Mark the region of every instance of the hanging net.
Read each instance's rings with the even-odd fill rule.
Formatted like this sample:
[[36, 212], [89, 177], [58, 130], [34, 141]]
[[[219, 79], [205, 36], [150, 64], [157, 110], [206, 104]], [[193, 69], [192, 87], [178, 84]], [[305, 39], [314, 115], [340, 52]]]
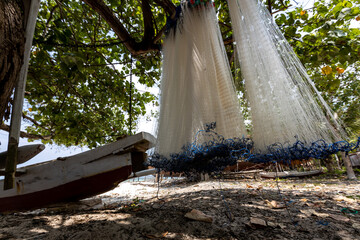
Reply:
[[[163, 64], [160, 99], [160, 114], [158, 124], [156, 152], [150, 159], [150, 165], [171, 171], [180, 172], [187, 168], [194, 168], [198, 171], [208, 171], [210, 165], [219, 168], [223, 167], [234, 162], [233, 158], [229, 158], [230, 150], [237, 144], [243, 146], [247, 144], [245, 139], [229, 140], [235, 137], [243, 137], [246, 133], [238, 99], [236, 94], [231, 73], [212, 1], [196, 1], [191, 0], [182, 4], [177, 8], [176, 19], [169, 20], [167, 34], [163, 44]], [[219, 151], [228, 156], [219, 160], [221, 155], [212, 153]], [[223, 147], [221, 151], [213, 147], [220, 145]], [[198, 154], [208, 154], [206, 159]], [[216, 125], [216, 133], [212, 132]]]
[[327, 144], [346, 138], [346, 134], [335, 118], [329, 107], [316, 89], [303, 66], [265, 7], [257, 0], [230, 0], [228, 2], [237, 52], [242, 76], [245, 82], [246, 96], [250, 104], [252, 124], [253, 125], [252, 138], [254, 142], [255, 154], [249, 157], [248, 161], [271, 161], [275, 159], [306, 159], [312, 157], [329, 155], [345, 146], [343, 142], [332, 145]]

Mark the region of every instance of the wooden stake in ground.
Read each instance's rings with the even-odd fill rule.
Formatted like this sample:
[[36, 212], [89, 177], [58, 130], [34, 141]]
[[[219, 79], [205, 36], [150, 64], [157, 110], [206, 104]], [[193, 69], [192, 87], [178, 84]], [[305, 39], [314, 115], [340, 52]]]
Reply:
[[38, 13], [40, 4], [40, 0], [24, 0], [26, 25], [25, 36], [26, 39], [24, 53], [24, 62], [22, 67], [21, 67], [19, 79], [15, 89], [15, 94], [13, 108], [11, 118], [11, 126], [9, 135], [8, 152], [5, 171], [4, 190], [11, 189], [14, 187], [15, 172], [16, 172], [17, 155], [20, 133], [21, 122], [23, 103], [26, 80], [29, 63], [31, 47]]
[[343, 152], [341, 154], [344, 162], [345, 168], [346, 166], [347, 176], [349, 180], [354, 180], [358, 179], [356, 177], [353, 169], [352, 166], [349, 156]]

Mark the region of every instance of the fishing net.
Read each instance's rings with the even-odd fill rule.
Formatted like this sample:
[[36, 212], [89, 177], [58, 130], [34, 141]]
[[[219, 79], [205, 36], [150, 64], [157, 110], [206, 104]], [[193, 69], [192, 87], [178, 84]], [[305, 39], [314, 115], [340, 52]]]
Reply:
[[359, 147], [360, 139], [354, 143], [340, 140], [348, 137], [307, 74], [305, 69], [272, 19], [266, 8], [257, 0], [240, 0], [228, 1], [235, 39], [235, 43], [246, 90], [245, 95], [249, 101], [252, 124], [252, 139], [245, 137], [246, 133], [222, 39], [217, 23], [215, 11], [209, 1], [191, 0], [177, 7], [176, 18], [168, 21], [168, 29], [163, 50], [163, 72], [161, 85], [160, 116], [158, 125], [157, 144], [155, 152], [149, 159], [149, 165], [170, 172], [212, 172], [221, 171], [225, 166], [234, 164], [240, 159], [257, 163], [264, 162], [279, 162], [290, 165], [292, 160], [306, 160], [312, 158], [324, 159], [337, 152], [349, 152]]
[[[306, 149], [319, 146], [346, 138], [346, 134], [336, 119], [328, 106], [315, 87], [303, 66], [265, 7], [257, 0], [230, 0], [228, 2], [237, 52], [242, 76], [245, 82], [246, 96], [250, 104], [252, 124], [252, 138], [254, 142], [255, 152], [270, 153], [278, 159], [288, 157], [289, 149], [302, 149], [302, 155], [306, 158]], [[287, 148], [277, 142], [288, 146]], [[318, 142], [320, 138], [322, 145]], [[282, 151], [283, 155], [277, 153]]]
[[[214, 137], [207, 134], [197, 134], [199, 130], [203, 130], [208, 123], [216, 123], [216, 133], [224, 139], [230, 139], [236, 137], [242, 137], [246, 132], [228, 61], [213, 5], [210, 1], [188, 1], [183, 3], [177, 8], [176, 19], [168, 22], [167, 36], [163, 44], [163, 64], [160, 91], [160, 109], [157, 136], [156, 153], [153, 157], [152, 162], [168, 160], [172, 165], [177, 161], [181, 161], [175, 155], [182, 152], [190, 145], [195, 142], [198, 147], [213, 141]], [[198, 164], [205, 168], [207, 163], [204, 161]]]

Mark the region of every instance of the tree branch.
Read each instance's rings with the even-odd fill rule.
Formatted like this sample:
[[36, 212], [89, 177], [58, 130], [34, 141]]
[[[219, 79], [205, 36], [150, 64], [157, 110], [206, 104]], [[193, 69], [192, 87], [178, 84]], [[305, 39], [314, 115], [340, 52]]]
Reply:
[[131, 36], [123, 25], [108, 6], [101, 0], [82, 0], [87, 4], [103, 18], [110, 26], [114, 31], [121, 41], [123, 41], [125, 46], [133, 55], [137, 55], [146, 53], [154, 51], [159, 51], [158, 45], [152, 42], [145, 44], [141, 43], [137, 43]]
[[234, 41], [233, 37], [231, 37], [233, 36], [229, 37], [225, 39], [224, 40], [224, 45], [228, 45], [233, 43]]
[[153, 0], [156, 4], [162, 7], [168, 15], [173, 16], [171, 15], [175, 14], [176, 10], [176, 6], [169, 0]]
[[87, 4], [103, 18], [110, 26], [115, 32], [120, 39], [120, 40], [124, 41], [124, 45], [129, 49], [134, 49], [136, 44], [134, 40], [130, 35], [122, 24], [119, 20], [113, 13], [109, 7], [105, 5], [105, 3], [101, 0], [82, 0]]
[[25, 119], [29, 120], [31, 122], [35, 125], [39, 127], [43, 128], [40, 123], [39, 123], [35, 120], [23, 113], [22, 112], [22, 117]]
[[47, 35], [49, 24], [53, 18], [54, 11], [55, 11], [57, 7], [59, 7], [58, 3], [57, 5], [54, 6], [50, 11], [50, 15], [48, 19], [47, 20], [46, 25], [45, 23], [45, 28], [43, 32], [42, 37], [45, 37], [46, 33]]
[[272, 15], [272, 4], [271, 0], [269, 0], [267, 1], [268, 5], [268, 10], [271, 15]]
[[153, 41], [155, 43], [157, 43], [161, 38], [166, 29], [166, 24], [158, 33], [154, 38]]
[[289, 5], [284, 7], [276, 11], [271, 13], [271, 15], [275, 14], [279, 12], [283, 11], [292, 6], [291, 4]]
[[154, 25], [153, 26], [154, 21], [153, 16], [151, 9], [151, 7], [148, 1], [149, 0], [141, 0], [141, 4], [142, 8], [144, 25], [144, 36], [142, 41], [142, 45], [143, 44], [147, 45], [148, 43], [152, 43], [153, 38], [155, 34]]
[[[45, 136], [33, 134], [25, 133], [27, 132], [20, 131], [20, 137], [23, 138], [27, 138], [35, 140], [40, 140], [38, 139], [45, 140], [49, 140], [53, 137], [51, 135]], [[3, 123], [0, 125], [0, 129], [8, 132], [10, 131], [10, 126]]]

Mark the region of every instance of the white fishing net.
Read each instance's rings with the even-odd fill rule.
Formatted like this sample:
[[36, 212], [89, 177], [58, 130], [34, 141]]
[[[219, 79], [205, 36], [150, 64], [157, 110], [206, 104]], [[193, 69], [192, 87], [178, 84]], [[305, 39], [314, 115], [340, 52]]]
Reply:
[[228, 0], [237, 52], [242, 76], [245, 81], [246, 96], [250, 103], [253, 128], [252, 135], [256, 150], [266, 151], [266, 146], [276, 143], [292, 143], [296, 141], [295, 136], [308, 144], [320, 139], [330, 142], [346, 136], [341, 127], [334, 117], [330, 109], [313, 84], [306, 71], [267, 10], [259, 0]]
[[[216, 122], [216, 132], [227, 138], [242, 137], [246, 132], [233, 82], [231, 73], [214, 9], [212, 4], [190, 8], [186, 4], [182, 4], [182, 14], [178, 21], [176, 29], [172, 29], [164, 41], [163, 48], [163, 66], [161, 83], [160, 112], [158, 126], [156, 152], [164, 156], [181, 151], [182, 146], [193, 142], [197, 131], [203, 129], [205, 124]], [[200, 143], [209, 139], [196, 139]]]

